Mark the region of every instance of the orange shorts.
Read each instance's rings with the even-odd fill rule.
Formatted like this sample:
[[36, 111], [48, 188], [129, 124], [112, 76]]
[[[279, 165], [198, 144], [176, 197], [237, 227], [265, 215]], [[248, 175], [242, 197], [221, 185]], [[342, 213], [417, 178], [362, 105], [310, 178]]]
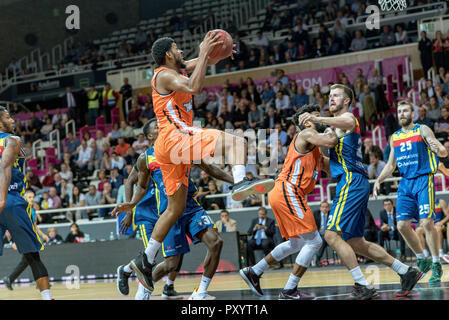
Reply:
[[274, 214], [280, 230], [282, 237], [286, 239], [293, 238], [297, 238], [299, 234], [307, 233], [317, 230], [315, 220], [312, 212], [305, 199], [292, 184], [288, 182], [276, 181], [275, 186], [269, 194], [269, 202]]
[[197, 127], [190, 127], [188, 132], [179, 130], [174, 127], [160, 131], [154, 147], [156, 159], [160, 166], [167, 195], [172, 195], [177, 191], [181, 184], [188, 186], [191, 163], [201, 163], [201, 159], [207, 159], [213, 157], [216, 143], [222, 131], [211, 129], [204, 129]]

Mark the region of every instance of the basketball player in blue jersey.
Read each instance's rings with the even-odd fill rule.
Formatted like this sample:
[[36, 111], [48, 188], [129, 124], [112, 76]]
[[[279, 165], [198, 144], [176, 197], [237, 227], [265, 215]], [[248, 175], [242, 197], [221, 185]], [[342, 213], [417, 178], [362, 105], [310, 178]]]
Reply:
[[[448, 152], [436, 138], [432, 130], [428, 126], [413, 123], [413, 105], [406, 100], [399, 102], [397, 110], [399, 123], [401, 128], [392, 135], [390, 142], [391, 152], [387, 163], [377, 179], [373, 189], [376, 197], [380, 184], [391, 175], [397, 166], [402, 177], [398, 188], [397, 211], [398, 230], [417, 257], [417, 264], [420, 270], [425, 273], [432, 269], [432, 276], [429, 282], [439, 282], [442, 275], [442, 269], [438, 254], [438, 236], [434, 225], [435, 209], [434, 175], [438, 169], [438, 157], [444, 158], [448, 156]], [[422, 246], [416, 233], [410, 225], [413, 218], [419, 218], [420, 224], [424, 229], [432, 256], [432, 260], [425, 258]]]
[[[439, 253], [439, 258], [446, 262], [444, 251], [443, 249], [444, 245], [444, 233], [447, 227], [446, 224], [449, 220], [449, 207], [446, 201], [442, 199], [437, 198], [435, 204], [435, 217], [434, 222], [435, 228], [437, 232], [438, 237]], [[423, 250], [424, 255], [426, 258], [430, 256], [430, 254], [426, 246], [429, 247], [426, 242], [425, 232], [424, 227], [420, 226], [415, 230], [420, 240]], [[431, 282], [432, 277], [428, 280]]]
[[14, 122], [9, 113], [4, 107], [0, 107], [0, 218], [0, 256], [2, 253], [4, 232], [8, 230], [20, 254], [24, 255], [32, 270], [33, 276], [44, 300], [51, 300], [49, 279], [47, 270], [40, 259], [39, 251], [43, 250], [43, 246], [31, 219], [31, 207], [23, 197], [27, 184], [25, 176], [25, 153], [21, 145], [21, 141], [19, 137], [13, 135]]
[[419, 271], [404, 264], [391, 256], [380, 245], [364, 240], [364, 231], [365, 219], [370, 191], [366, 166], [362, 162], [360, 127], [358, 121], [348, 110], [354, 96], [353, 91], [344, 85], [336, 84], [331, 87], [329, 98], [329, 109], [334, 117], [319, 117], [312, 114], [301, 114], [298, 123], [303, 124], [308, 121], [334, 127], [338, 138], [338, 144], [333, 148], [329, 149], [331, 177], [338, 180], [336, 193], [328, 220], [327, 229], [325, 233], [325, 240], [337, 253], [348, 269], [354, 280], [355, 284], [349, 299], [362, 300], [373, 299], [378, 297], [376, 290], [368, 287], [367, 281], [358, 265], [356, 254], [364, 256], [372, 260], [390, 267], [400, 275], [402, 290], [397, 294], [403, 296], [410, 292], [422, 275]]
[[[167, 237], [163, 243], [163, 252], [165, 259], [162, 263], [158, 264], [152, 272], [153, 281], [157, 281], [167, 274], [174, 272], [179, 272], [183, 254], [189, 252], [189, 247], [186, 236], [187, 234], [195, 244], [201, 241], [207, 246], [208, 252], [204, 262], [204, 271], [200, 285], [194, 291], [189, 299], [198, 300], [207, 298], [207, 289], [218, 265], [222, 244], [222, 240], [212, 221], [205, 211], [194, 198], [197, 191], [194, 182], [190, 180], [185, 213], [170, 230]], [[118, 212], [128, 212], [122, 223], [125, 230], [131, 225], [133, 215], [135, 224], [139, 224], [146, 249], [155, 224], [167, 207], [167, 198], [161, 172], [155, 159], [153, 146], [138, 158], [135, 168], [137, 175], [137, 186], [131, 201], [119, 205], [112, 211], [113, 216]], [[135, 271], [140, 281], [144, 283], [145, 289], [152, 282], [139, 272], [135, 265], [147, 262], [145, 252], [142, 259], [135, 259], [120, 272], [123, 276], [123, 287], [126, 287], [131, 270]], [[221, 180], [233, 183], [232, 177], [216, 167], [202, 162], [199, 166], [211, 176]], [[144, 133], [152, 145], [157, 137], [158, 132], [157, 121], [151, 120], [143, 126]], [[129, 188], [126, 197], [131, 197], [133, 188]], [[130, 212], [136, 207], [134, 214]], [[150, 290], [144, 294], [149, 295]]]

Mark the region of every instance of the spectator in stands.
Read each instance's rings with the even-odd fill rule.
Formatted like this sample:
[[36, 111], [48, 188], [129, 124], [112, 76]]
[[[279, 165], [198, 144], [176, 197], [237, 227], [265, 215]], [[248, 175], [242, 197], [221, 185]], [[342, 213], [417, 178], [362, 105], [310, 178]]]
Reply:
[[321, 57], [326, 55], [326, 49], [321, 39], [320, 38], [316, 38], [318, 39], [315, 39], [315, 44], [314, 44], [312, 56], [316, 58]]
[[84, 238], [84, 234], [76, 223], [72, 223], [70, 227], [70, 232], [67, 236], [65, 240], [66, 243], [80, 243], [82, 242]]
[[408, 36], [406, 31], [401, 24], [398, 24], [396, 27], [395, 39], [397, 44], [405, 44], [409, 42]]
[[252, 221], [247, 233], [253, 238], [248, 241], [247, 252], [249, 265], [254, 265], [255, 263], [254, 250], [262, 249], [266, 256], [274, 247], [274, 241], [273, 237], [276, 231], [275, 227], [275, 223], [273, 219], [267, 217], [267, 209], [264, 207], [260, 207], [258, 211], [258, 217]]
[[100, 99], [100, 95], [99, 93], [96, 89], [94, 84], [92, 84], [89, 90], [86, 94], [88, 103], [89, 124], [89, 126], [94, 126], [97, 118], [99, 117]]
[[200, 180], [198, 186], [198, 191], [197, 195], [200, 202], [203, 203], [204, 199], [204, 196], [209, 194], [209, 181], [213, 180], [209, 176], [206, 172], [202, 171], [201, 170], [200, 176]]
[[129, 83], [129, 79], [126, 77], [123, 79], [124, 83], [120, 89], [119, 93], [122, 95], [122, 100], [123, 110], [125, 118], [127, 117], [126, 112], [124, 106], [126, 100], [132, 97], [133, 88], [132, 87]]
[[121, 131], [118, 123], [115, 123], [114, 122], [112, 131], [110, 132], [109, 133], [107, 137], [111, 146], [116, 146], [118, 142], [118, 140], [121, 136]]
[[[382, 151], [379, 147], [374, 145], [372, 139], [368, 138], [365, 138], [363, 142], [363, 148], [362, 146], [363, 156], [363, 163], [368, 164], [370, 164], [370, 158], [369, 156], [371, 152], [376, 152], [382, 155]], [[382, 156], [378, 157], [381, 158]]]
[[263, 35], [261, 31], [259, 31], [258, 30], [256, 39], [254, 41], [254, 47], [260, 51], [265, 50], [267, 50], [269, 46], [269, 42], [268, 38], [264, 35]]
[[[125, 139], [127, 143], [132, 143], [132, 141], [134, 137], [134, 129], [130, 126], [128, 125], [126, 121], [121, 121], [120, 124], [120, 137]], [[119, 140], [120, 142], [120, 139]]]
[[278, 116], [287, 117], [291, 115], [293, 111], [291, 107], [290, 101], [290, 97], [286, 94], [284, 94], [283, 90], [281, 90], [276, 93], [276, 98], [275, 102], [276, 112]]
[[368, 173], [369, 179], [377, 179], [380, 174], [385, 166], [385, 162], [381, 160], [380, 155], [376, 152], [370, 152], [369, 156], [370, 160], [370, 164], [368, 167]]
[[267, 115], [265, 119], [264, 125], [263, 127], [267, 129], [272, 129], [275, 127], [275, 123], [278, 122], [280, 122], [280, 118], [278, 114], [277, 115], [274, 107], [270, 107], [269, 106]]
[[[219, 197], [217, 198], [206, 198], [204, 202], [204, 206], [206, 210], [215, 210], [224, 209], [225, 207], [223, 197]], [[220, 193], [214, 180], [210, 180], [208, 183], [209, 194], [207, 195], [216, 195]]]
[[65, 141], [64, 148], [64, 152], [66, 152], [70, 154], [74, 154], [77, 150], [81, 144], [81, 142], [75, 137], [71, 131], [69, 131], [67, 136], [67, 140]]
[[61, 108], [57, 108], [56, 113], [53, 115], [52, 120], [52, 124], [55, 125], [58, 123], [61, 123], [63, 119], [64, 120], [67, 121], [68, 119], [67, 114], [65, 113], [63, 114], [61, 110]]
[[396, 214], [396, 210], [391, 199], [385, 199], [383, 203], [384, 209], [380, 213], [380, 222], [381, 226], [378, 232], [378, 237], [379, 245], [383, 247], [385, 240], [395, 240], [400, 242], [401, 260], [405, 261], [405, 242], [401, 235], [398, 231], [397, 227]]
[[85, 140], [86, 141], [88, 146], [91, 146], [92, 143], [95, 143], [95, 139], [92, 138], [90, 131], [89, 132], [88, 130], [84, 132], [83, 136], [83, 140]]
[[111, 176], [109, 180], [109, 182], [111, 185], [112, 189], [118, 191], [118, 189], [123, 183], [123, 177], [119, 172], [118, 168], [113, 168], [111, 171]]
[[100, 165], [100, 170], [110, 170], [112, 166], [112, 158], [109, 152], [104, 151], [103, 154]]
[[371, 90], [375, 90], [376, 87], [383, 84], [382, 83], [383, 81], [382, 76], [379, 75], [379, 72], [377, 68], [374, 68], [372, 74], [372, 75], [368, 80], [368, 85], [370, 86]]
[[440, 84], [436, 84], [434, 88], [435, 95], [434, 96], [436, 97], [437, 101], [440, 106], [444, 104], [444, 99], [442, 87]]
[[80, 174], [83, 176], [87, 175], [87, 173], [89, 162], [92, 157], [92, 148], [87, 145], [87, 141], [83, 139], [81, 143], [81, 146], [79, 146], [76, 152], [77, 156], [78, 154], [77, 161], [77, 165], [80, 171]]
[[69, 169], [71, 168], [67, 165], [68, 164], [64, 162], [62, 163], [61, 164], [61, 169], [59, 173], [62, 179], [64, 179], [71, 183], [73, 178], [73, 172]]
[[[117, 195], [117, 190], [112, 188], [111, 184], [109, 182], [105, 182], [103, 187], [104, 187], [102, 194], [101, 204], [103, 205], [110, 204], [114, 204], [116, 203]], [[109, 218], [109, 214], [112, 210], [114, 208], [110, 207], [112, 208], [103, 208], [99, 210], [99, 216], [105, 218], [105, 219]]]
[[71, 120], [73, 119], [79, 125], [81, 124], [80, 120], [81, 114], [78, 109], [78, 104], [72, 91], [72, 87], [66, 87], [66, 94], [63, 96], [62, 101], [63, 108], [67, 108], [67, 111], [68, 119]]
[[124, 158], [120, 156], [119, 155], [117, 152], [113, 152], [112, 154], [111, 163], [111, 170], [115, 168], [117, 168], [120, 170], [122, 170], [126, 163], [125, 162]]
[[449, 106], [442, 106], [441, 109], [441, 117], [435, 122], [434, 129], [436, 138], [437, 138], [444, 142], [444, 141], [448, 140], [449, 130]]
[[424, 76], [426, 76], [428, 72], [428, 71], [432, 66], [432, 42], [428, 37], [427, 39], [427, 35], [425, 31], [421, 31], [420, 36], [420, 40], [418, 46], [420, 53], [420, 58], [422, 67], [423, 65], [424, 72]]
[[106, 121], [107, 124], [111, 123], [111, 111], [116, 105], [119, 99], [119, 94], [113, 89], [111, 87], [110, 83], [107, 82], [104, 89], [102, 93], [102, 100], [104, 111], [105, 111]]
[[100, 167], [101, 162], [102, 158], [102, 153], [101, 149], [98, 148], [96, 143], [94, 140], [90, 145], [90, 146], [92, 150], [92, 154], [88, 164], [88, 169], [89, 173], [91, 173], [95, 170], [98, 170]]
[[123, 136], [118, 139], [118, 143], [116, 147], [115, 148], [115, 152], [119, 154], [122, 157], [126, 156], [127, 152], [131, 145], [130, 144], [125, 142], [125, 138]]
[[326, 229], [328, 217], [328, 215], [330, 211], [330, 206], [328, 202], [326, 201], [322, 201], [320, 205], [320, 209], [313, 212], [315, 221], [316, 224], [321, 237], [323, 241], [321, 246], [320, 249], [316, 255], [316, 259], [318, 263], [319, 262], [323, 256], [324, 252], [328, 245], [326, 241], [324, 241], [324, 234]]
[[237, 230], [237, 221], [233, 219], [230, 218], [229, 213], [227, 210], [223, 210], [220, 214], [220, 220], [218, 220], [215, 224], [218, 231], [219, 232], [236, 232]]
[[[79, 188], [78, 186], [74, 186], [69, 200], [70, 206], [70, 208], [80, 207], [84, 207], [85, 205], [85, 198], [84, 194], [81, 193]], [[73, 223], [74, 222], [81, 219], [87, 219], [88, 217], [87, 212], [84, 210], [79, 210], [75, 211], [68, 211], [66, 215], [66, 217], [69, 221]]]
[[248, 118], [247, 103], [242, 99], [236, 103], [237, 110], [233, 113], [232, 118], [235, 129], [239, 128], [245, 130], [246, 130], [248, 126], [247, 122]]
[[449, 95], [449, 71], [445, 73], [445, 76], [444, 81], [442, 85], [443, 94], [447, 96]]
[[261, 106], [256, 105], [256, 103], [252, 101], [251, 101], [249, 105], [250, 106], [250, 110], [248, 114], [248, 124], [250, 128], [255, 129], [263, 128], [264, 118], [264, 112]]
[[339, 42], [335, 41], [334, 41], [333, 37], [329, 35], [326, 40], [325, 44], [324, 45], [325, 51], [325, 55], [333, 55], [341, 53], [339, 52], [341, 51]]
[[437, 98], [435, 96], [431, 96], [429, 100], [429, 108], [427, 114], [430, 119], [434, 121], [436, 121], [440, 118], [441, 114], [440, 106], [439, 106]]
[[264, 111], [267, 112], [269, 107], [274, 104], [275, 97], [276, 99], [275, 93], [271, 87], [270, 83], [267, 80], [264, 84], [264, 87], [261, 95], [262, 101], [262, 103], [264, 107]]
[[[440, 67], [444, 67], [445, 66], [444, 55], [444, 41], [443, 36], [441, 31], [437, 31], [435, 35], [435, 39], [433, 41], [432, 48], [434, 56], [436, 69], [438, 70]], [[426, 73], [425, 76], [427, 75]]]
[[57, 172], [55, 169], [53, 164], [51, 163], [49, 163], [47, 168], [47, 172], [42, 181], [42, 183], [43, 187], [48, 187], [46, 188], [53, 186], [55, 183], [55, 173]]
[[355, 32], [355, 36], [351, 42], [351, 44], [349, 50], [352, 51], [356, 52], [358, 51], [365, 50], [367, 47], [367, 41], [360, 30], [356, 30]]
[[136, 104], [132, 104], [131, 108], [129, 111], [128, 117], [127, 117], [129, 125], [134, 128], [138, 128], [142, 126], [142, 121], [141, 123], [140, 119], [142, 112], [141, 108]]
[[287, 133], [283, 130], [281, 122], [276, 122], [274, 128], [277, 131], [272, 130], [269, 137], [266, 141], [266, 144], [269, 145], [272, 143], [276, 143], [278, 140], [283, 147], [286, 143], [287, 139]]
[[47, 234], [49, 239], [48, 244], [50, 244], [59, 243], [64, 241], [63, 239], [58, 233], [57, 229], [55, 227], [51, 227], [47, 229]]
[[57, 191], [55, 187], [51, 187], [48, 194], [50, 201], [51, 199], [51, 204], [49, 208], [49, 209], [53, 209], [62, 208], [62, 205], [60, 197], [57, 195]]
[[421, 124], [428, 126], [429, 128], [433, 128], [434, 127], [434, 123], [431, 119], [427, 117], [427, 105], [423, 104], [419, 106], [418, 111], [418, 119], [414, 123]]
[[145, 137], [143, 133], [140, 133], [137, 140], [132, 144], [132, 146], [134, 149], [136, 154], [139, 155], [147, 149], [149, 148], [149, 143], [147, 139], [145, 139]]
[[244, 61], [246, 61], [248, 57], [248, 53], [249, 53], [247, 45], [240, 39], [240, 36], [237, 32], [234, 37], [234, 43], [235, 45], [234, 50], [238, 53], [234, 54], [234, 58], [235, 62]]
[[[102, 196], [101, 195], [97, 190], [95, 186], [96, 185], [91, 184], [90, 186], [89, 184], [89, 191], [85, 196], [85, 206], [93, 206], [100, 205], [101, 203]], [[92, 215], [97, 213], [97, 209], [88, 209], [87, 212], [89, 219], [91, 219]]]
[[389, 25], [384, 25], [382, 29], [382, 33], [381, 33], [379, 41], [380, 41], [380, 45], [383, 47], [394, 45], [396, 43], [395, 36], [395, 35], [391, 30]]
[[46, 191], [45, 190], [42, 194], [42, 199], [40, 205], [41, 209], [44, 210], [51, 209], [52, 204], [52, 200], [49, 197], [49, 193]]
[[74, 187], [72, 183], [68, 182], [66, 179], [62, 179], [61, 182], [60, 191], [58, 194], [61, 199], [62, 206], [64, 207], [68, 207], [70, 203], [69, 204], [70, 198], [71, 193], [72, 195], [73, 187]]
[[31, 118], [27, 120], [25, 127], [22, 132], [22, 136], [24, 137], [24, 141], [27, 142], [33, 142], [39, 139], [39, 134], [37, 129], [35, 126], [33, 119], [31, 119]]
[[145, 45], [148, 39], [146, 34], [144, 33], [142, 29], [139, 28], [135, 38], [135, 45], [136, 45], [138, 50], [140, 51], [144, 50]]

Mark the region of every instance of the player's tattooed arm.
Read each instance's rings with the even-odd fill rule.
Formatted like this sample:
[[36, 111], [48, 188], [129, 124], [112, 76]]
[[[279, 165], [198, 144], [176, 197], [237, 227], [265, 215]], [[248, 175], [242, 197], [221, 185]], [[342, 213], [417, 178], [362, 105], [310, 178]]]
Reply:
[[117, 205], [111, 213], [112, 216], [116, 216], [117, 214], [125, 212], [129, 212], [142, 200], [146, 193], [148, 186], [151, 173], [150, 172], [146, 164], [145, 153], [142, 153], [139, 157], [136, 164], [138, 171], [138, 180], [136, 189], [131, 200], [131, 201], [123, 203]]
[[312, 114], [308, 113], [304, 113], [300, 115], [298, 121], [299, 125], [303, 124], [307, 121], [310, 121], [314, 123], [319, 123], [324, 125], [331, 126], [338, 128], [345, 131], [353, 131], [356, 125], [356, 121], [354, 117], [351, 113], [347, 112], [339, 116], [333, 117], [318, 117]]
[[390, 139], [390, 149], [391, 147], [389, 158], [386, 164], [376, 181], [373, 188], [373, 193], [375, 198], [377, 198], [377, 194], [380, 189], [380, 185], [384, 180], [392, 175], [396, 167], [396, 162], [394, 153], [393, 138], [392, 136]]
[[[327, 128], [324, 133], [319, 133], [313, 129], [306, 129], [300, 133], [302, 139], [306, 141], [307, 143], [322, 147], [332, 148], [336, 146], [338, 142], [338, 138], [335, 132], [331, 128]], [[301, 150], [300, 146], [301, 142], [301, 139], [296, 139], [295, 146], [297, 150]]]
[[232, 177], [224, 171], [218, 167], [214, 165], [207, 164], [206, 162], [202, 161], [201, 160], [201, 164], [198, 164], [198, 168], [199, 167], [203, 170], [210, 176], [217, 179], [233, 184], [234, 182]]
[[0, 213], [5, 208], [10, 184], [11, 180], [12, 171], [12, 167], [14, 163], [17, 158], [21, 148], [21, 141], [19, 137], [15, 136], [9, 136], [6, 140], [5, 149], [4, 149], [0, 163], [0, 180], [1, 178], [0, 187]]
[[330, 158], [326, 156], [322, 155], [321, 162], [320, 166], [322, 171], [323, 171], [330, 175]]
[[430, 128], [425, 125], [422, 125], [422, 134], [430, 148], [432, 152], [436, 153], [439, 157], [444, 158], [448, 156], [448, 152], [447, 151], [441, 143], [436, 138], [433, 132]]

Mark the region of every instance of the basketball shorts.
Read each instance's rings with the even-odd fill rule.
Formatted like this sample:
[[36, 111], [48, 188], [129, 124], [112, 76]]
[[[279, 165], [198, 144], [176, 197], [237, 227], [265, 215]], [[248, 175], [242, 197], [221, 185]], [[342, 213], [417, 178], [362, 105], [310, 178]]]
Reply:
[[0, 214], [0, 255], [2, 254], [3, 242], [5, 231], [8, 230], [12, 237], [13, 243], [14, 241], [20, 254], [35, 252], [45, 249], [38, 235], [32, 220], [31, 206], [28, 203], [19, 193], [9, 193], [7, 197], [7, 202], [5, 208]]
[[397, 221], [411, 220], [411, 219], [415, 218], [419, 220], [426, 218], [435, 218], [435, 198], [434, 177], [433, 173], [428, 175], [424, 175], [411, 179], [402, 178], [399, 183], [397, 205]]
[[[210, 228], [215, 228], [214, 222], [211, 219], [207, 214], [205, 210], [202, 208], [193, 212], [186, 212], [175, 224], [170, 230], [163, 242], [161, 247], [164, 258], [176, 255], [180, 255], [188, 253], [190, 250], [187, 236], [196, 244], [201, 241], [197, 236], [201, 231]], [[155, 223], [146, 222], [138, 226], [140, 231], [145, 248], [147, 247], [149, 239], [150, 239]]]
[[280, 181], [276, 181], [274, 188], [269, 192], [268, 199], [279, 227], [280, 232], [283, 238], [287, 239], [292, 238], [298, 238], [299, 234], [307, 233], [317, 230], [316, 224], [312, 211], [308, 205], [306, 200], [294, 186], [288, 182]]
[[214, 129], [204, 129], [197, 127], [188, 127], [188, 131], [179, 129], [175, 127], [160, 133], [155, 143], [155, 153], [156, 159], [160, 165], [163, 177], [163, 181], [165, 186], [167, 195], [173, 195], [182, 184], [188, 187], [191, 162], [200, 163], [202, 159], [207, 159], [212, 157], [214, 152], [216, 143], [222, 132]]
[[364, 231], [365, 219], [370, 191], [370, 187], [367, 177], [358, 173], [350, 172], [341, 176], [337, 184], [336, 193], [329, 215], [327, 225], [327, 230], [331, 230], [341, 232], [343, 240], [347, 240], [364, 236]]

